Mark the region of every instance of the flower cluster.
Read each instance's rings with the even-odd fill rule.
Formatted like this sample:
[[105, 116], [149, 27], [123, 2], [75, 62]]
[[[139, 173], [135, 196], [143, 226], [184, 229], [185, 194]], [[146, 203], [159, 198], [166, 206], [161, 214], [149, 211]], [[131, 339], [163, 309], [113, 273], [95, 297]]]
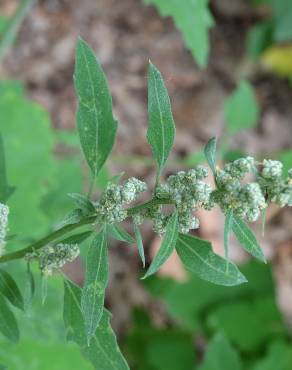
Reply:
[[3, 254], [4, 250], [6, 233], [7, 231], [8, 219], [9, 211], [9, 207], [1, 203], [0, 204], [0, 256]]
[[41, 250], [38, 259], [41, 272], [46, 276], [52, 275], [53, 270], [60, 269], [67, 262], [71, 262], [78, 256], [80, 252], [78, 244], [58, 244], [55, 246], [47, 246]]
[[105, 190], [100, 199], [98, 203], [95, 205], [99, 220], [103, 222], [113, 224], [111, 223], [119, 222], [123, 221], [127, 216], [127, 212], [124, 206], [136, 200], [141, 193], [147, 190], [147, 184], [133, 177], [127, 180], [123, 186], [110, 183]]
[[[181, 171], [174, 175], [172, 175], [168, 178], [166, 183], [157, 187], [155, 196], [162, 199], [167, 197], [175, 206], [178, 213], [178, 217], [179, 231], [183, 233], [188, 233], [190, 229], [197, 229], [199, 226], [199, 219], [192, 214], [200, 207], [209, 208], [210, 197], [212, 190], [210, 186], [202, 180], [207, 177], [208, 173], [207, 169], [202, 166], [197, 166], [197, 167], [188, 171]], [[161, 214], [160, 210], [158, 209], [155, 214], [154, 223], [154, 229], [158, 229], [159, 232], [163, 232], [167, 221], [167, 216]]]
[[255, 163], [253, 157], [247, 157], [238, 159], [231, 163], [225, 165], [223, 170], [217, 169], [216, 174], [216, 181], [217, 189], [213, 191], [211, 198], [214, 202], [219, 204], [222, 210], [225, 214], [230, 210], [232, 210], [236, 216], [251, 222], [256, 221], [260, 215], [262, 210], [267, 207], [266, 201], [260, 186], [257, 182], [253, 182], [244, 184], [240, 182], [246, 175], [247, 173], [256, 171]]
[[269, 202], [275, 202], [278, 206], [283, 207], [287, 205], [292, 207], [292, 170], [291, 168], [286, 179], [283, 178], [283, 166], [281, 162], [274, 160], [264, 160], [263, 162], [261, 171], [259, 171], [258, 180], [260, 186], [263, 192], [266, 196]]

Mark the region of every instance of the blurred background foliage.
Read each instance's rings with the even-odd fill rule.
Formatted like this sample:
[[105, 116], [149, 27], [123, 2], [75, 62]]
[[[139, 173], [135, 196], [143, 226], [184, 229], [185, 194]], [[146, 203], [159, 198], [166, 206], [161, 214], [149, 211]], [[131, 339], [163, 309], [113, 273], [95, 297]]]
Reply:
[[[245, 286], [226, 288], [215, 286], [191, 276], [186, 282], [179, 282], [173, 278], [153, 277], [142, 284], [147, 298], [146, 305], [121, 302], [130, 306], [131, 317], [125, 329], [119, 331], [122, 348], [133, 369], [142, 370], [291, 370], [292, 359], [291, 326], [279, 308], [277, 294], [271, 267], [252, 261], [243, 265], [242, 269], [249, 281]], [[72, 209], [72, 202], [67, 193], [87, 191], [88, 175], [84, 169], [78, 141], [74, 131], [57, 129], [58, 124], [50, 118], [55, 113], [52, 107], [46, 109], [35, 101], [33, 82], [21, 81], [21, 73], [18, 81], [13, 80], [14, 76], [0, 69], [0, 131], [3, 137], [7, 164], [8, 183], [17, 187], [9, 201], [10, 211], [9, 232], [13, 237], [7, 246], [9, 251], [22, 247], [56, 228], [65, 215]], [[262, 78], [281, 81], [284, 93], [289, 85], [292, 73], [292, 4], [290, 0], [252, 0], [247, 7], [250, 21], [247, 30], [244, 34], [245, 47], [236, 81], [226, 95], [222, 105], [221, 158], [230, 160], [247, 153], [244, 147], [234, 151], [233, 139], [239, 134], [244, 136], [246, 132], [260, 130], [259, 124], [265, 107], [259, 98], [254, 81]], [[23, 369], [23, 363], [28, 370], [41, 370], [91, 369], [90, 365], [83, 360], [76, 345], [66, 343], [62, 314], [63, 289], [61, 275], [48, 280], [48, 290], [46, 302], [42, 305], [42, 289], [38, 271], [35, 266], [32, 271], [36, 277], [36, 291], [32, 306], [24, 313], [13, 309], [20, 325], [21, 337], [19, 344], [8, 343], [1, 335], [0, 340], [0, 362], [4, 369], [17, 370]], [[216, 23], [238, 22], [240, 16], [229, 14], [220, 17], [217, 1], [197, 0], [144, 0], [145, 5], [154, 5], [162, 17], [171, 17], [180, 34], [181, 39], [200, 68], [208, 68], [208, 61], [212, 63], [212, 44], [209, 39], [210, 32], [216, 32]], [[21, 27], [18, 37], [17, 32], [23, 20], [35, 8], [25, 7], [23, 13], [4, 12], [0, 16], [0, 60], [7, 54], [23, 42]], [[119, 168], [115, 163], [127, 164], [131, 173], [131, 166], [139, 169], [150, 168], [153, 164], [142, 151], [129, 156], [116, 155], [109, 166], [117, 173]], [[170, 167], [190, 167], [202, 162], [203, 157], [199, 146], [183, 155], [177, 152]], [[282, 160], [286, 169], [292, 167], [292, 155], [291, 148], [280, 146], [271, 152], [255, 150], [259, 159], [267, 155]], [[26, 265], [14, 263], [6, 266], [25, 291], [26, 283], [22, 278]], [[98, 188], [103, 189], [111, 172], [109, 168], [104, 168], [97, 182]], [[33, 17], [43, 10], [43, 1], [38, 1]], [[142, 14], [145, 10], [142, 0], [134, 2]], [[46, 4], [59, 4], [62, 13], [62, 2], [48, 0]], [[115, 8], [112, 1], [108, 11], [115, 15]], [[109, 288], [108, 300], [111, 305], [113, 294]], [[132, 278], [136, 279], [140, 271], [138, 267]], [[124, 141], [133, 140], [126, 133]], [[149, 311], [147, 304], [155, 307]], [[162, 22], [156, 14], [157, 22]], [[125, 94], [123, 104], [127, 103]], [[122, 17], [120, 22], [127, 22]], [[82, 250], [86, 249], [87, 240]]]

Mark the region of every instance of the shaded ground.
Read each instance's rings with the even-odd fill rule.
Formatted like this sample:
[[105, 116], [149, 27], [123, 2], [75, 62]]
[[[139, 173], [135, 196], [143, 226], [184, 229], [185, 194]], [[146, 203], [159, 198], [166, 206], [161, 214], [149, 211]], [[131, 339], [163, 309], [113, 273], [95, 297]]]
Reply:
[[[81, 35], [92, 45], [107, 74], [113, 96], [116, 115], [120, 122], [116, 155], [150, 155], [150, 150], [146, 143], [145, 135], [147, 124], [147, 64], [149, 58], [158, 66], [164, 77], [172, 99], [177, 129], [175, 156], [183, 157], [200, 149], [211, 135], [221, 135], [223, 128], [223, 99], [230, 92], [241, 77], [249, 77], [256, 87], [257, 98], [263, 108], [261, 120], [256, 130], [246, 132], [235, 137], [232, 146], [251, 154], [276, 152], [291, 146], [292, 90], [287, 83], [256, 69], [248, 63], [245, 57], [245, 35], [248, 28], [260, 15], [247, 8], [244, 1], [215, 0], [210, 3], [218, 25], [211, 31], [211, 54], [208, 68], [202, 71], [198, 69], [191, 55], [185, 48], [180, 35], [170, 19], [161, 19], [154, 8], [144, 6], [142, 0], [87, 0], [82, 2], [78, 0], [38, 0], [22, 26], [16, 45], [7, 57], [0, 71], [1, 75], [23, 81], [31, 98], [43, 105], [50, 113], [54, 127], [58, 129], [74, 129], [76, 102], [73, 87], [74, 49], [77, 37]], [[109, 299], [114, 311], [119, 305], [118, 323], [122, 326], [127, 320], [129, 303], [150, 304], [145, 294], [136, 282], [138, 258], [132, 250], [116, 249], [112, 256], [113, 271]], [[271, 221], [263, 245], [271, 259], [276, 253], [275, 263], [278, 281], [284, 281], [279, 290], [280, 300], [289, 312], [292, 306], [287, 305], [287, 288], [291, 295], [291, 266], [292, 249], [291, 213], [284, 211], [280, 212], [271, 212]], [[202, 225], [201, 234], [216, 241], [221, 237], [220, 216], [214, 214]], [[153, 180], [153, 170], [143, 165], [134, 163], [126, 167], [114, 162], [110, 165], [116, 171], [122, 169], [131, 174]], [[17, 2], [13, 0], [1, 0], [0, 5], [3, 12], [9, 14]], [[152, 234], [146, 231], [147, 246], [153, 245]], [[241, 255], [235, 252], [235, 259], [242, 259]]]

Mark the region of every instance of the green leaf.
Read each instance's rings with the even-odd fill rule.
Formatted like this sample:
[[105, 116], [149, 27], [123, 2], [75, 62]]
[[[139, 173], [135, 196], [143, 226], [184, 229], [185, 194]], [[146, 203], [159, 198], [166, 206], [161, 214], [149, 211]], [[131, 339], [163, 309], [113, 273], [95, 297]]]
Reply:
[[144, 274], [143, 279], [144, 279], [156, 273], [163, 264], [170, 256], [175, 249], [176, 244], [178, 236], [178, 217], [176, 211], [168, 221], [165, 234], [162, 243], [158, 252], [145, 275]]
[[15, 343], [18, 342], [19, 338], [19, 331], [17, 323], [14, 315], [7, 304], [2, 294], [0, 294], [0, 331], [6, 338]]
[[173, 145], [175, 134], [175, 125], [172, 114], [170, 100], [161, 75], [157, 68], [150, 62], [149, 64], [148, 81], [148, 114], [149, 124], [147, 132], [147, 139], [152, 149], [153, 155], [158, 165], [158, 176], [159, 176], [166, 162]]
[[292, 351], [291, 344], [283, 341], [284, 340], [274, 339], [276, 340], [269, 344], [268, 351], [264, 358], [260, 358], [256, 363], [252, 370], [275, 370], [273, 369], [282, 370], [289, 370], [291, 366], [292, 360]]
[[211, 169], [214, 175], [215, 175], [216, 171], [216, 139], [217, 138], [213, 137], [207, 143], [204, 149], [204, 154], [209, 166]]
[[183, 0], [185, 1], [177, 0], [143, 0], [147, 4], [152, 4], [156, 6], [162, 16], [171, 16], [173, 19], [177, 28], [181, 31], [185, 44], [190, 51], [200, 67], [206, 66], [209, 50], [208, 29], [214, 25], [213, 17], [208, 7], [208, 0]]
[[226, 99], [224, 103], [224, 115], [226, 127], [230, 134], [234, 134], [240, 131], [252, 128], [252, 127], [256, 126], [259, 116], [260, 111], [259, 108], [252, 85], [246, 80], [241, 80], [233, 94]]
[[212, 339], [209, 343], [206, 351], [204, 357], [203, 364], [199, 368], [199, 370], [241, 370], [242, 366], [239, 355], [231, 346], [231, 345], [224, 335], [218, 332]]
[[74, 209], [65, 216], [58, 224], [58, 228], [60, 228], [66, 225], [78, 223], [83, 217], [83, 213], [81, 209], [79, 208], [75, 209]]
[[247, 50], [249, 54], [252, 58], [258, 58], [266, 48], [272, 44], [272, 42], [274, 23], [271, 21], [268, 21], [259, 23], [249, 29], [247, 36]]
[[138, 250], [143, 266], [143, 269], [145, 266], [145, 258], [144, 249], [141, 232], [140, 231], [137, 225], [133, 222], [133, 227], [136, 241]]
[[107, 227], [107, 231], [114, 239], [125, 242], [130, 244], [134, 244], [135, 242], [132, 236], [123, 228], [119, 225], [112, 224], [108, 224]]
[[238, 285], [247, 282], [246, 278], [242, 274], [238, 269], [236, 265], [231, 262], [226, 260], [213, 252], [212, 249], [211, 243], [205, 240], [189, 235], [179, 234], [176, 249], [182, 262], [188, 270], [198, 275], [203, 279], [219, 285], [229, 286]]
[[92, 236], [92, 231], [86, 231], [84, 232], [72, 235], [61, 240], [57, 243], [70, 244], [80, 244], [90, 237], [91, 234]]
[[234, 215], [232, 225], [232, 229], [237, 239], [241, 245], [245, 250], [256, 258], [266, 263], [266, 261], [265, 257], [257, 240], [253, 232], [246, 223], [239, 218], [235, 216]]
[[94, 181], [112, 149], [115, 139], [117, 127], [117, 121], [113, 118], [112, 109], [112, 101], [105, 75], [92, 50], [86, 42], [79, 38], [76, 51], [76, 62], [74, 80], [75, 78], [75, 87], [79, 100], [79, 107], [77, 117], [78, 130], [83, 151], [92, 172], [93, 180]]
[[14, 187], [8, 185], [6, 170], [5, 154], [4, 145], [1, 133], [0, 135], [0, 174], [1, 172], [0, 181], [0, 202], [5, 204], [8, 198], [11, 196], [15, 189]]
[[266, 297], [258, 297], [254, 299], [236, 301], [232, 302], [224, 303], [212, 309], [207, 318], [207, 329], [214, 331], [222, 331], [225, 335], [239, 350], [249, 354], [257, 354], [270, 339], [277, 336], [284, 338], [287, 333], [286, 329], [274, 298], [275, 297], [270, 296]]
[[[54, 176], [54, 163], [52, 155], [54, 144], [54, 140], [52, 128], [48, 115], [40, 106], [26, 99], [24, 94], [19, 90], [19, 86], [13, 86], [4, 82], [0, 82], [0, 115], [1, 129], [5, 142], [5, 151], [6, 159], [9, 164], [7, 168], [7, 173], [9, 180], [12, 184], [17, 184], [17, 188], [8, 202], [10, 208], [9, 223], [10, 234], [19, 234], [31, 239], [40, 238], [51, 226], [48, 215], [41, 210], [41, 199], [48, 191], [48, 183], [53, 182]], [[10, 245], [13, 248], [19, 247], [19, 240]]]
[[81, 304], [84, 318], [86, 334], [88, 343], [89, 343], [96, 330], [101, 318], [103, 311], [105, 295], [105, 291], [108, 281], [108, 248], [105, 228], [94, 238], [89, 248], [86, 261], [86, 273], [85, 284], [82, 290]]
[[74, 193], [70, 193], [69, 196], [70, 197], [74, 200], [76, 207], [77, 207], [82, 210], [82, 211], [84, 215], [89, 215], [94, 213], [95, 212], [95, 208], [93, 204], [88, 198], [88, 197], [82, 194]]
[[32, 303], [35, 292], [35, 283], [33, 274], [30, 267], [30, 262], [27, 262], [26, 277], [25, 285], [24, 290], [24, 303], [25, 311], [29, 311], [31, 308]]
[[229, 210], [225, 218], [224, 227], [224, 246], [225, 258], [228, 259], [229, 243], [229, 236], [231, 229], [232, 231], [233, 216], [233, 212]]
[[70, 336], [81, 348], [83, 354], [93, 365], [96, 370], [130, 370], [125, 360], [118, 347], [115, 335], [110, 325], [111, 314], [104, 308], [99, 325], [88, 347], [87, 338], [85, 331], [80, 302], [81, 298], [81, 289], [69, 281], [65, 281], [64, 312], [64, 320], [67, 331]]
[[4, 270], [0, 269], [0, 293], [7, 298], [10, 302], [12, 304], [22, 310], [24, 309], [24, 304], [22, 296], [20, 291], [15, 281], [11, 276], [9, 273]]

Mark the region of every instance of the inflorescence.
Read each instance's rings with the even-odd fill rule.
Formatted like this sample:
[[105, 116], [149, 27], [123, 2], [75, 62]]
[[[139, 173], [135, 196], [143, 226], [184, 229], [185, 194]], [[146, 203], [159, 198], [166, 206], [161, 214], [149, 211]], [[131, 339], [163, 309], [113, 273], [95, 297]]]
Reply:
[[7, 233], [8, 218], [9, 212], [9, 208], [8, 206], [1, 203], [0, 204], [0, 256], [4, 253], [6, 233]]
[[[145, 218], [153, 221], [153, 230], [160, 234], [164, 233], [170, 214], [165, 211], [164, 205], [170, 205], [175, 208], [178, 216], [178, 224], [180, 233], [187, 233], [192, 229], [199, 228], [199, 220], [194, 213], [201, 208], [208, 210], [212, 209], [215, 205], [219, 205], [223, 213], [227, 214], [230, 210], [239, 218], [252, 222], [257, 220], [265, 208], [272, 202], [281, 207], [292, 206], [292, 168], [285, 179], [283, 175], [283, 166], [281, 162], [273, 160], [265, 160], [261, 163], [257, 162], [251, 157], [237, 159], [230, 163], [224, 165], [223, 169], [217, 168], [214, 175], [215, 181], [215, 189], [205, 182], [209, 172], [203, 165], [187, 171], [181, 171], [176, 174], [169, 176], [164, 184], [160, 184], [156, 187], [153, 200], [136, 209], [133, 213], [128, 213], [127, 205], [137, 200], [141, 193], [147, 190], [147, 184], [133, 177], [129, 179], [122, 185], [109, 183], [99, 200], [95, 205], [97, 223], [106, 223], [111, 224], [120, 222], [129, 216], [133, 217], [133, 222], [138, 225], [142, 224]], [[46, 246], [39, 252], [26, 255], [26, 260], [37, 259], [43, 275], [51, 275], [53, 271], [61, 268], [66, 262], [75, 260], [79, 253], [79, 244], [61, 244], [53, 246]], [[2, 250], [5, 243], [9, 209], [6, 205], [0, 204], [0, 245]]]
[[52, 275], [53, 271], [59, 269], [64, 266], [66, 262], [71, 262], [76, 259], [80, 252], [78, 244], [63, 244], [61, 243], [54, 246], [47, 246], [42, 249], [38, 257], [39, 265], [41, 271], [44, 276], [48, 276]]

